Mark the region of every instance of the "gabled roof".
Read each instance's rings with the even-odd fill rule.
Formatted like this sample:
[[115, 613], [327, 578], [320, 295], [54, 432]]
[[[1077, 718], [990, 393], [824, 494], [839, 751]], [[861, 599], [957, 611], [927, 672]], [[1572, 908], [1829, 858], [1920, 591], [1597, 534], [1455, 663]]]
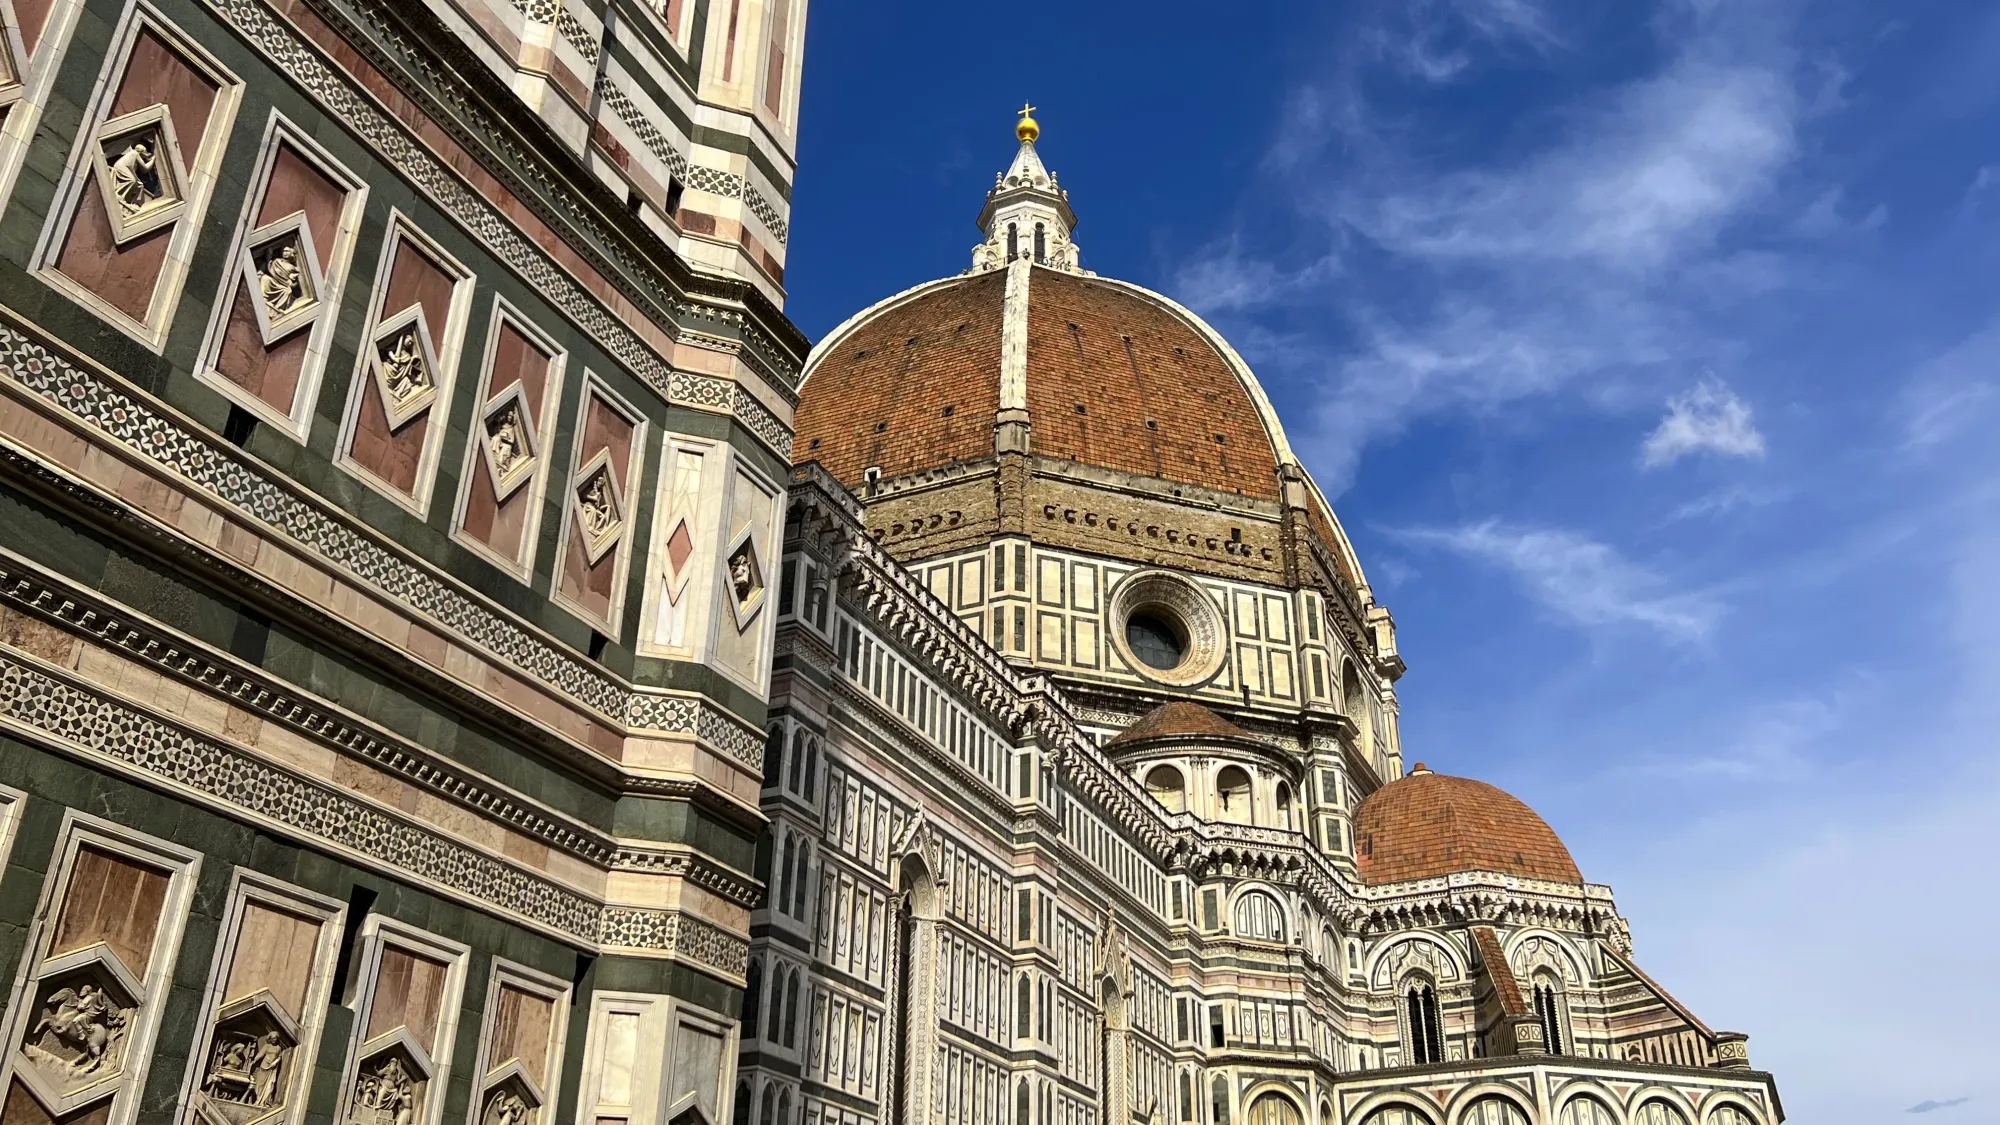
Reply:
[[1528, 1015], [1528, 1006], [1502, 947], [1496, 930], [1490, 926], [1473, 926], [1471, 930], [1485, 972], [1501, 1005], [1503, 1013], [1508, 1016]]

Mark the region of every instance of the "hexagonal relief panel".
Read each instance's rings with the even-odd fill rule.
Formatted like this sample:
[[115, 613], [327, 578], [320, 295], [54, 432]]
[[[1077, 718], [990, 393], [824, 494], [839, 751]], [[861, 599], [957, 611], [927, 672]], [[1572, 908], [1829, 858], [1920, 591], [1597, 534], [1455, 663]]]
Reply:
[[196, 1098], [196, 1111], [203, 1120], [218, 1125], [247, 1125], [284, 1110], [290, 1088], [293, 1057], [301, 1037], [300, 1030], [267, 989], [228, 1004], [220, 1014]]

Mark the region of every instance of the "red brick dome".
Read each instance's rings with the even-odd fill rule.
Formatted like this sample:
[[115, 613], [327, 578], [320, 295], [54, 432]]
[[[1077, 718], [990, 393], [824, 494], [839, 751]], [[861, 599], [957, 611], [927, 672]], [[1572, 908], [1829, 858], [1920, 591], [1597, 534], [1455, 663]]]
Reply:
[[[1270, 501], [1280, 496], [1279, 465], [1292, 459], [1277, 421], [1255, 380], [1210, 327], [1168, 299], [1128, 283], [1038, 266], [1026, 273], [1025, 386], [1017, 400], [1029, 419], [1033, 453]], [[818, 461], [841, 482], [857, 488], [871, 466], [888, 478], [993, 455], [994, 424], [1007, 405], [1003, 381], [1009, 270], [995, 270], [923, 285], [865, 311], [831, 333], [810, 360], [795, 417], [794, 458]]]
[[1565, 845], [1546, 822], [1525, 803], [1495, 786], [1475, 780], [1434, 773], [1419, 763], [1410, 774], [1385, 786], [1364, 799], [1355, 815], [1355, 847], [1359, 874], [1365, 883], [1381, 884], [1474, 870], [1577, 884], [1584, 880]]

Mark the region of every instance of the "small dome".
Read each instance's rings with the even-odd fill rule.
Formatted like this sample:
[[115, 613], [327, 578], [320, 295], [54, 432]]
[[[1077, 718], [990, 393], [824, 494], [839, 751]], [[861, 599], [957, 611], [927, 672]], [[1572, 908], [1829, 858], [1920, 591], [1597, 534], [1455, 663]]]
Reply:
[[1225, 737], [1250, 738], [1246, 731], [1209, 709], [1197, 703], [1176, 700], [1164, 704], [1148, 712], [1106, 743], [1107, 748], [1115, 748], [1143, 740], [1195, 737]]
[[1523, 802], [1495, 786], [1475, 780], [1433, 773], [1420, 762], [1410, 774], [1381, 788], [1362, 802], [1354, 817], [1358, 872], [1365, 883], [1381, 884], [1474, 870], [1561, 882], [1580, 883], [1584, 880], [1567, 848], [1546, 822]]

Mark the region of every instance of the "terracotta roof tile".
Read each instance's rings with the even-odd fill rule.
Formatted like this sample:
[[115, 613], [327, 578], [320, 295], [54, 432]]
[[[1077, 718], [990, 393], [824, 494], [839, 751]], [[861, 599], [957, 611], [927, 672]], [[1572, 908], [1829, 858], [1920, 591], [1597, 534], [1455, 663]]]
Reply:
[[932, 289], [864, 321], [817, 363], [805, 385], [795, 417], [794, 459], [819, 461], [838, 481], [857, 487], [867, 467], [877, 466], [889, 477], [993, 454], [993, 424], [998, 411], [1004, 271], [992, 271]]
[[1379, 789], [1363, 801], [1355, 816], [1358, 873], [1368, 883], [1386, 883], [1476, 870], [1573, 883], [1583, 879], [1566, 847], [1542, 818], [1516, 798], [1485, 782], [1433, 773], [1420, 764], [1411, 774]]
[[1171, 701], [1151, 710], [1110, 740], [1106, 745], [1115, 746], [1143, 738], [1196, 735], [1249, 737], [1247, 732], [1205, 707], [1188, 701]]
[[1490, 926], [1473, 926], [1471, 930], [1485, 971], [1498, 997], [1504, 1014], [1508, 1016], [1519, 1016], [1528, 1014], [1529, 1009], [1518, 983], [1506, 958], [1496, 931]]
[[1253, 401], [1231, 366], [1202, 335], [1174, 312], [1105, 282], [1052, 270], [1036, 269], [1029, 290], [1027, 402], [1034, 450], [1092, 465], [1272, 499], [1279, 496], [1275, 451]]

